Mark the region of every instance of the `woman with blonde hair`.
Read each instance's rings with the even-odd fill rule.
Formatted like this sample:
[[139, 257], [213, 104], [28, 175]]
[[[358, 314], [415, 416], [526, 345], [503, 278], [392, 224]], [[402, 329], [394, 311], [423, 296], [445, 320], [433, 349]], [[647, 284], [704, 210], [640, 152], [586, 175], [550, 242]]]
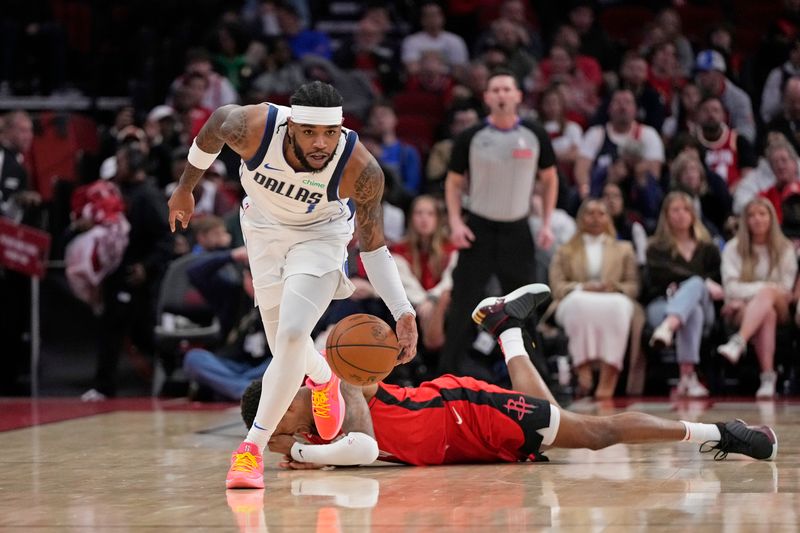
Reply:
[[732, 197], [724, 180], [714, 173], [707, 172], [697, 152], [691, 148], [679, 153], [670, 166], [671, 189], [688, 193], [692, 198], [699, 216], [707, 228], [716, 236], [722, 236], [732, 214]]
[[709, 392], [698, 380], [696, 372], [704, 329], [714, 323], [714, 309], [712, 300], [721, 300], [724, 294], [720, 283], [720, 253], [699, 218], [692, 198], [686, 193], [676, 191], [667, 195], [664, 201], [655, 233], [648, 246], [646, 262], [649, 274], [648, 291], [649, 303], [647, 307], [648, 322], [656, 328], [650, 340], [651, 346], [666, 347], [672, 345], [674, 340], [680, 375], [677, 394], [681, 396], [696, 397], [708, 396]]
[[549, 311], [555, 310], [555, 320], [565, 331], [569, 339], [569, 351], [578, 375], [579, 386], [583, 394], [589, 394], [593, 386], [593, 363], [600, 363], [600, 379], [594, 395], [597, 399], [612, 398], [626, 351], [639, 288], [638, 266], [631, 243], [617, 240], [615, 230], [604, 203], [597, 199], [589, 199], [582, 204], [577, 215], [578, 232], [558, 249], [550, 265], [549, 278], [554, 300]]
[[390, 247], [399, 270], [403, 284], [410, 301], [415, 308], [420, 326], [423, 345], [429, 350], [438, 350], [444, 344], [444, 318], [449, 302], [449, 298], [452, 281], [451, 275], [457, 259], [456, 248], [450, 243], [442, 203], [431, 195], [420, 195], [412, 202], [409, 225], [404, 239]]
[[727, 244], [722, 255], [722, 275], [726, 302], [722, 312], [730, 321], [739, 326], [739, 331], [716, 350], [734, 364], [740, 359], [749, 341], [753, 340], [761, 371], [761, 384], [755, 396], [759, 398], [769, 398], [775, 395], [776, 374], [774, 370], [774, 359], [777, 325], [789, 321], [789, 306], [798, 268], [796, 255], [792, 244], [781, 232], [774, 208], [769, 200], [759, 197], [750, 201], [745, 207], [736, 237]]

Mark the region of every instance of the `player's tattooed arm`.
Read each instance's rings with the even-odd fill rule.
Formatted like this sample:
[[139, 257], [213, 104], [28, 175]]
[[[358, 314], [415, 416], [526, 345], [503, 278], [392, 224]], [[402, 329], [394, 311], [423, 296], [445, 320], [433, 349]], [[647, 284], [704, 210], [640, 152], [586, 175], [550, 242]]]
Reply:
[[358, 235], [361, 251], [366, 252], [375, 250], [385, 245], [383, 227], [382, 200], [384, 188], [384, 174], [374, 158], [370, 158], [365, 167], [355, 181], [353, 196], [356, 206], [356, 218]]
[[356, 432], [360, 432], [375, 438], [373, 426], [368, 405], [362, 392], [361, 388], [342, 381], [341, 386], [341, 391], [347, 407], [345, 411], [345, 417], [343, 421], [342, 427], [343, 433]]
[[[199, 148], [205, 152], [213, 154], [219, 152], [224, 144], [228, 144], [237, 153], [241, 151], [247, 138], [248, 118], [248, 108], [236, 105], [226, 105], [215, 110], [197, 135], [196, 142]], [[187, 187], [192, 190], [201, 179], [204, 171], [188, 164], [180, 180], [180, 185]]]

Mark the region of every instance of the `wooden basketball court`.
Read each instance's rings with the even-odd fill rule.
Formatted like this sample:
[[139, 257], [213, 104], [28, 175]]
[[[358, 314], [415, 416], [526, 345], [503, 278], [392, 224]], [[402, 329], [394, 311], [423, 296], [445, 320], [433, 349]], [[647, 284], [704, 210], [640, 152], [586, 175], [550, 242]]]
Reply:
[[277, 455], [265, 456], [267, 488], [263, 490], [224, 491], [229, 455], [246, 433], [234, 405], [192, 405], [185, 401], [117, 400], [92, 405], [64, 400], [0, 400], [0, 531], [217, 531], [412, 532], [475, 531], [510, 532], [545, 530], [586, 531], [698, 531], [753, 532], [798, 531], [800, 522], [800, 465], [797, 440], [800, 435], [800, 403], [781, 401], [754, 404], [751, 400], [674, 403], [654, 401], [600, 406], [596, 404], [576, 405], [575, 410], [606, 414], [626, 409], [642, 410], [667, 417], [704, 421], [721, 421], [740, 417], [751, 423], [770, 423], [777, 431], [780, 449], [775, 463], [758, 462], [736, 455], [718, 463], [691, 444], [616, 446], [600, 452], [549, 450], [550, 463], [429, 467], [394, 466], [294, 472], [276, 470]]

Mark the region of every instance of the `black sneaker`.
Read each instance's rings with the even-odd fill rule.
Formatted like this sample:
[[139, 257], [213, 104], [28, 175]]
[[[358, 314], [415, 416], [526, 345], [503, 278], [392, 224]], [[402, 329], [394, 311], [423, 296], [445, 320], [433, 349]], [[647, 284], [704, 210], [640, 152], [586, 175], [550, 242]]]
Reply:
[[707, 453], [717, 450], [714, 456], [714, 460], [724, 460], [729, 453], [739, 453], [757, 459], [771, 461], [776, 457], [778, 450], [777, 436], [770, 426], [747, 426], [743, 420], [737, 420], [725, 423], [717, 423], [721, 436], [720, 441], [707, 441], [700, 445], [700, 453]]
[[505, 330], [514, 327], [521, 327], [524, 321], [540, 306], [550, 300], [551, 289], [546, 285], [537, 283], [524, 286], [502, 297], [490, 297], [483, 300], [477, 305], [472, 314], [473, 321], [486, 331], [497, 337]]

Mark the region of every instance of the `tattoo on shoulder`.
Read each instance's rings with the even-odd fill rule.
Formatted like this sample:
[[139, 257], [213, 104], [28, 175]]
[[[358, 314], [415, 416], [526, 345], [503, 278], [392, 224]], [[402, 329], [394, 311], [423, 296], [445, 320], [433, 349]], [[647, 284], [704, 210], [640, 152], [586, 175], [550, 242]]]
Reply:
[[247, 135], [247, 114], [244, 109], [239, 108], [230, 113], [223, 123], [222, 130], [225, 136], [226, 143], [232, 148], [238, 148], [243, 146]]
[[378, 164], [373, 159], [367, 165], [355, 181], [353, 194], [356, 205], [356, 218], [360, 243], [362, 250], [372, 250], [378, 247], [384, 238], [383, 231], [381, 201], [384, 185], [384, 176]]

